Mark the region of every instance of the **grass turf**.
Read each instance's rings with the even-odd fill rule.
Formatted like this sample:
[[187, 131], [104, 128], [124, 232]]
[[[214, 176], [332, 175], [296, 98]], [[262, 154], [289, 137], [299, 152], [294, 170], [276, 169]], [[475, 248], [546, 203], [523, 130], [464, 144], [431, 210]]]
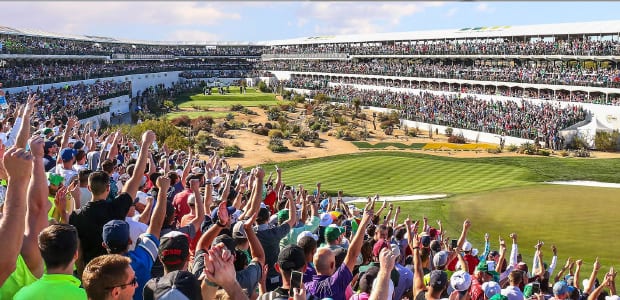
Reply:
[[399, 219], [404, 220], [409, 212], [412, 219], [421, 219], [425, 214], [429, 219], [430, 225], [436, 227], [435, 220], [441, 219], [450, 238], [459, 238], [463, 220], [469, 218], [473, 224], [467, 238], [481, 253], [484, 249], [484, 232], [490, 233], [492, 249], [498, 249], [498, 236], [501, 235], [507, 242], [509, 253], [511, 243], [508, 238], [509, 232], [516, 232], [519, 236], [518, 242], [519, 250], [530, 268], [534, 251], [533, 247], [539, 239], [544, 241], [543, 252], [545, 262], [550, 263], [552, 255], [550, 247], [554, 243], [558, 248], [558, 263], [555, 274], [559, 271], [569, 256], [584, 259], [581, 277], [588, 279], [595, 257], [599, 256], [602, 265], [601, 274], [607, 271], [611, 265], [618, 263], [617, 252], [620, 242], [610, 225], [611, 220], [615, 220], [616, 213], [613, 207], [620, 205], [617, 189], [571, 186], [535, 185], [527, 187], [509, 188], [456, 196], [443, 200], [394, 202], [395, 207], [400, 205], [402, 213]]
[[229, 107], [234, 104], [240, 104], [247, 107], [255, 107], [261, 105], [274, 105], [278, 103], [284, 103], [284, 101], [277, 101], [275, 94], [269, 93], [264, 93], [252, 88], [248, 88], [245, 94], [239, 94], [239, 87], [231, 87], [230, 90], [232, 92], [221, 96], [217, 91], [217, 89], [213, 89], [212, 95], [196, 94], [184, 94], [177, 97], [175, 102], [179, 103], [179, 107], [205, 106], [208, 107]]
[[[219, 118], [223, 118], [227, 116], [229, 112], [225, 112], [217, 111], [219, 112], [211, 111], [180, 111], [178, 112], [174, 112], [166, 114], [166, 118], [169, 119], [173, 119], [177, 117], [183, 116], [185, 115], [192, 119], [202, 116], [210, 116], [215, 119]], [[235, 115], [237, 113], [231, 112]]]
[[[436, 193], [459, 194], [493, 190], [499, 188], [525, 186], [545, 181], [562, 180], [590, 180], [610, 182], [620, 182], [620, 176], [617, 171], [620, 167], [620, 159], [589, 159], [534, 157], [461, 158], [442, 157], [415, 153], [375, 151], [277, 163], [284, 171], [284, 182], [300, 183], [312, 188], [318, 180], [323, 183], [321, 189], [333, 193], [341, 188], [347, 196], [365, 196], [377, 193], [384, 195], [402, 195], [428, 193]], [[266, 171], [273, 171], [273, 164], [265, 164]]]

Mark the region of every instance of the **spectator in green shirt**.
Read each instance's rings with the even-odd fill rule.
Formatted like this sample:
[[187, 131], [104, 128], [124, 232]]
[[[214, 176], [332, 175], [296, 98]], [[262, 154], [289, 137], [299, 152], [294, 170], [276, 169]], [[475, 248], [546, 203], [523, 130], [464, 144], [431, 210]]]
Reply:
[[39, 248], [47, 269], [47, 273], [39, 280], [21, 289], [14, 297], [15, 300], [26, 299], [39, 299], [43, 300], [48, 299], [87, 299], [86, 293], [84, 289], [80, 288], [81, 281], [72, 275], [73, 271], [73, 266], [78, 256], [78, 240], [77, 231], [73, 226], [66, 224], [55, 224], [44, 229], [39, 235]]

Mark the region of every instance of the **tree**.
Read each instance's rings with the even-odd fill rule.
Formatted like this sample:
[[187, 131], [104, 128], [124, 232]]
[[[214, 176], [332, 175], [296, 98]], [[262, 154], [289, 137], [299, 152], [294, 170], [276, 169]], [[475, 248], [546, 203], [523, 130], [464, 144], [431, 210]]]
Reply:
[[352, 103], [354, 107], [355, 111], [354, 112], [353, 119], [355, 119], [359, 113], [361, 105], [361, 100], [357, 97], [356, 97], [352, 99]]
[[320, 104], [326, 103], [326, 102], [330, 101], [330, 98], [326, 95], [322, 93], [317, 93], [319, 94], [315, 95], [314, 100], [318, 102]]

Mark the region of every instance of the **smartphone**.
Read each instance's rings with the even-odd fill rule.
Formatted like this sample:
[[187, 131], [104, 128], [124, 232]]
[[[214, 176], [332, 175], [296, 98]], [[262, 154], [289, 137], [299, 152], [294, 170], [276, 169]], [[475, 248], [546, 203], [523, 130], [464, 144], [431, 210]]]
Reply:
[[492, 271], [493, 269], [494, 271], [496, 267], [495, 265], [495, 261], [491, 260], [486, 262], [487, 264], [487, 270]]
[[293, 271], [291, 272], [290, 283], [290, 287], [289, 294], [292, 298], [294, 295], [294, 288], [298, 288], [298, 289], [302, 288], [303, 280], [302, 281], [303, 275], [304, 274], [298, 271]]
[[452, 239], [451, 242], [451, 249], [453, 249], [457, 248], [458, 243], [457, 239]]
[[532, 285], [532, 294], [536, 294], [540, 293], [540, 283], [538, 282], [533, 282]]

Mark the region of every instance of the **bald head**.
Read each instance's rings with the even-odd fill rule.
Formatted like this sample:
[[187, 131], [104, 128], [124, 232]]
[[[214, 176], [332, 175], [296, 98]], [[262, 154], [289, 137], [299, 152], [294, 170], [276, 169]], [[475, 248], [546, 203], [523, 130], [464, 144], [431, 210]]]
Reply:
[[333, 252], [328, 248], [319, 248], [316, 252], [313, 258], [313, 262], [315, 266], [316, 270], [319, 275], [327, 275], [331, 276], [335, 270], [335, 256]]

